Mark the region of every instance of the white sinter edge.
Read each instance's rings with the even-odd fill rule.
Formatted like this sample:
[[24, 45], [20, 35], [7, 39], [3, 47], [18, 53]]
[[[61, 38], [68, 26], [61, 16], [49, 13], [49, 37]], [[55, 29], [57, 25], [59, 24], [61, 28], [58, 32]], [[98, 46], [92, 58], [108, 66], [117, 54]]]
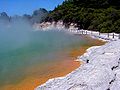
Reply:
[[[49, 80], [45, 83], [41, 85], [34, 89], [37, 90], [120, 90], [120, 40], [116, 39], [110, 39], [109, 38], [110, 42], [108, 42], [104, 45], [100, 46], [94, 46], [89, 48], [82, 56], [78, 56], [78, 57], [77, 61], [81, 61], [81, 60], [85, 63], [82, 65], [78, 68], [67, 75], [63, 77], [54, 78]], [[101, 39], [101, 37], [96, 34], [90, 36], [94, 36], [94, 38]], [[107, 40], [103, 38], [103, 34], [102, 36], [102, 40]]]

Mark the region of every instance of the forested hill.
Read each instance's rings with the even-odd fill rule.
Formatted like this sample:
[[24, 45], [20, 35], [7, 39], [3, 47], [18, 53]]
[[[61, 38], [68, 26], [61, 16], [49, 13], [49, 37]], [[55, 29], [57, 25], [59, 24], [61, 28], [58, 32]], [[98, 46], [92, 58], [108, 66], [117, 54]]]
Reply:
[[65, 24], [69, 24], [68, 25], [71, 23], [77, 23], [77, 26], [82, 29], [96, 30], [102, 32], [115, 32], [119, 33], [120, 31], [120, 0], [66, 0], [62, 3], [63, 4], [58, 6], [52, 11], [51, 11], [46, 20], [49, 21], [54, 21], [63, 20]]

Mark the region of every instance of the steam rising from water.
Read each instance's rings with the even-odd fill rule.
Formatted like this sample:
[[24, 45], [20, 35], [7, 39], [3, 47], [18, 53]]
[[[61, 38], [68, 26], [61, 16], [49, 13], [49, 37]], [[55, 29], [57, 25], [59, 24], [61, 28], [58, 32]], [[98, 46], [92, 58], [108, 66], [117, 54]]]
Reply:
[[[78, 43], [83, 44], [86, 42], [82, 40], [82, 37], [80, 40], [79, 36], [70, 35], [64, 32], [50, 31], [45, 32], [43, 31], [34, 31], [34, 30], [26, 21], [22, 21], [20, 20], [12, 23], [2, 24], [0, 24], [0, 85], [6, 84], [13, 83], [17, 82], [29, 74], [25, 72], [25, 69], [35, 65], [39, 63], [40, 64], [42, 65], [42, 63], [46, 62], [49, 60], [53, 60], [55, 52], [62, 50], [69, 47], [77, 47], [75, 46], [79, 44], [75, 44]], [[81, 42], [83, 43], [80, 43]]]
[[7, 51], [9, 49], [13, 49], [21, 47], [27, 43], [28, 43], [29, 40], [31, 35], [32, 29], [32, 28], [29, 24], [24, 21], [25, 22], [21, 21], [17, 21], [12, 23], [6, 24], [2, 24], [4, 25], [0, 26], [0, 39], [1, 43], [0, 41], [1, 45], [0, 43], [0, 49], [3, 49], [1, 48], [5, 49], [6, 47]]

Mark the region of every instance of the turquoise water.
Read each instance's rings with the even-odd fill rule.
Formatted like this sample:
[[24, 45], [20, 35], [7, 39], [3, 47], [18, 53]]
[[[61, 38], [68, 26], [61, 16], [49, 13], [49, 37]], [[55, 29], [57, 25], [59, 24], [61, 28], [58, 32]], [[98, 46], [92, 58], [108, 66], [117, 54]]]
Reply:
[[26, 68], [28, 68], [39, 64], [40, 66], [44, 65], [44, 63], [51, 62], [57, 58], [56, 56], [55, 58], [55, 53], [66, 49], [69, 48], [73, 48], [80, 47], [80, 45], [83, 45], [87, 43], [82, 36], [78, 36], [66, 33], [67, 32], [60, 32], [52, 30], [53, 31], [42, 31], [24, 30], [20, 30], [17, 28], [11, 28], [4, 30], [0, 30], [0, 85], [4, 85], [18, 82], [29, 74], [24, 72]]

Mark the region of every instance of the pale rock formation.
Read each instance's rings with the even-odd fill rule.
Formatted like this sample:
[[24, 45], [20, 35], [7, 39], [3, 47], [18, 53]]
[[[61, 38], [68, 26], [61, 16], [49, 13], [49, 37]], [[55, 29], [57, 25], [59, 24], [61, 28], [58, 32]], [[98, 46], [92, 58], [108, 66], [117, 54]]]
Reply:
[[79, 55], [77, 60], [83, 61], [84, 63], [84, 64], [80, 66], [80, 67], [64, 77], [56, 78], [51, 79], [44, 84], [40, 86], [39, 86], [34, 90], [120, 90], [120, 40], [116, 40], [118, 41], [112, 41], [107, 43], [107, 44], [100, 46], [96, 46], [89, 48], [85, 54], [81, 56], [80, 57]]

